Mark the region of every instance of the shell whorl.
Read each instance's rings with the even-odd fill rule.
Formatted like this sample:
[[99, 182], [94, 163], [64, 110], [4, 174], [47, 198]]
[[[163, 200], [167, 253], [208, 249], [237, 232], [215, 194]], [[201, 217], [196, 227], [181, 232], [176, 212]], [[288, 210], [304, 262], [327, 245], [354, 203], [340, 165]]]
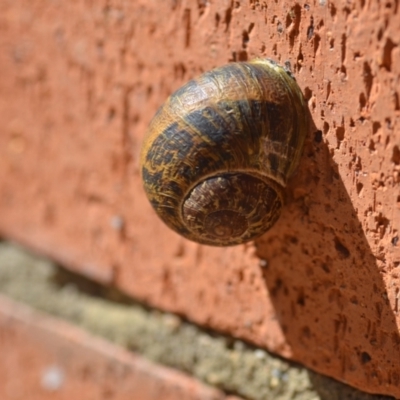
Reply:
[[214, 244], [227, 242], [231, 244], [245, 242], [265, 231], [265, 227], [273, 225], [279, 216], [283, 203], [279, 188], [274, 188], [273, 182], [268, 182], [253, 175], [242, 173], [224, 173], [226, 174], [208, 178], [197, 185], [186, 198], [183, 204], [183, 218], [190, 230], [203, 240]]
[[196, 79], [189, 82], [170, 97], [153, 118], [141, 154], [142, 175], [145, 189], [151, 203], [158, 214], [170, 227], [187, 238], [204, 244], [225, 246], [245, 242], [259, 236], [271, 227], [279, 217], [283, 202], [283, 190], [289, 177], [298, 164], [307, 128], [305, 105], [301, 92], [293, 78], [282, 68], [268, 60], [256, 60], [245, 63], [233, 63], [206, 73]]

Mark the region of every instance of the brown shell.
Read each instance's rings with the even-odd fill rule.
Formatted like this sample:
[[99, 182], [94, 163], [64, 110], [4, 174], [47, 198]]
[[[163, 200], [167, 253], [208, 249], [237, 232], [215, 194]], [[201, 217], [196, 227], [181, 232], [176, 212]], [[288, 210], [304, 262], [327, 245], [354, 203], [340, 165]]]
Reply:
[[283, 204], [283, 190], [289, 177], [298, 164], [308, 126], [308, 121], [305, 103], [301, 92], [293, 77], [281, 67], [268, 59], [259, 59], [249, 62], [233, 63], [206, 73], [191, 81], [174, 93], [158, 111], [151, 123], [142, 148], [141, 167], [145, 190], [153, 207], [166, 224], [186, 238], [205, 244], [223, 246], [242, 243], [253, 239], [268, 230], [278, 218]]

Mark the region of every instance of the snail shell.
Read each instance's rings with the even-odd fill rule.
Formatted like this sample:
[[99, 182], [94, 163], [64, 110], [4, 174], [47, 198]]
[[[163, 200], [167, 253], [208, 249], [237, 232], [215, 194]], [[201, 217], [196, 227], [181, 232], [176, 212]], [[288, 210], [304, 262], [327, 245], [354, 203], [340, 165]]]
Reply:
[[306, 107], [301, 91], [291, 74], [269, 59], [257, 59], [250, 62], [232, 63], [205, 73], [176, 91], [157, 112], [150, 125], [141, 153], [141, 170], [145, 190], [150, 201], [157, 213], [168, 226], [188, 239], [204, 244], [220, 246], [234, 245], [254, 239], [269, 229], [279, 218], [284, 201], [284, 186], [298, 164], [308, 126]]

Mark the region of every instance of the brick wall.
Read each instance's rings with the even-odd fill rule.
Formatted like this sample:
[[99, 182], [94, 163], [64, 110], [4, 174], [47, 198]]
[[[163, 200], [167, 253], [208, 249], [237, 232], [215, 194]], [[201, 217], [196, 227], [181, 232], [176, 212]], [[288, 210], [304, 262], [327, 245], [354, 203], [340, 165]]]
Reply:
[[[24, 3], [0, 0], [0, 234], [19, 241], [95, 281], [112, 284], [130, 296], [153, 307], [179, 314], [199, 325], [251, 343], [367, 391], [400, 396], [400, 346], [398, 304], [400, 254], [398, 245], [400, 160], [399, 139], [399, 46], [398, 3], [394, 1], [312, 1], [306, 3], [250, 1], [121, 1], [97, 2], [78, 0], [65, 3], [43, 0]], [[254, 243], [225, 249], [197, 245], [180, 238], [158, 220], [143, 194], [138, 162], [141, 141], [151, 117], [171, 92], [199, 73], [234, 60], [244, 60], [265, 55], [283, 64], [288, 60], [308, 102], [313, 121], [298, 172], [288, 185], [285, 210], [275, 227]]]

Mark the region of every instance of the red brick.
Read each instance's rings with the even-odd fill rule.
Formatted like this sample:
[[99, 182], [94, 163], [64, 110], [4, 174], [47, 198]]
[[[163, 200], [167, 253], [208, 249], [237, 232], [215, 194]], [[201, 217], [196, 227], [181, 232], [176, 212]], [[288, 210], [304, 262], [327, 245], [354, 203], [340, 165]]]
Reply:
[[101, 339], [92, 336], [65, 322], [42, 314], [27, 307], [0, 296], [0, 351], [1, 355], [0, 366], [0, 399], [7, 400], [27, 399], [32, 400], [93, 399], [133, 400], [234, 400], [234, 398], [206, 386], [192, 378], [176, 371], [152, 363], [138, 356], [128, 352]]

